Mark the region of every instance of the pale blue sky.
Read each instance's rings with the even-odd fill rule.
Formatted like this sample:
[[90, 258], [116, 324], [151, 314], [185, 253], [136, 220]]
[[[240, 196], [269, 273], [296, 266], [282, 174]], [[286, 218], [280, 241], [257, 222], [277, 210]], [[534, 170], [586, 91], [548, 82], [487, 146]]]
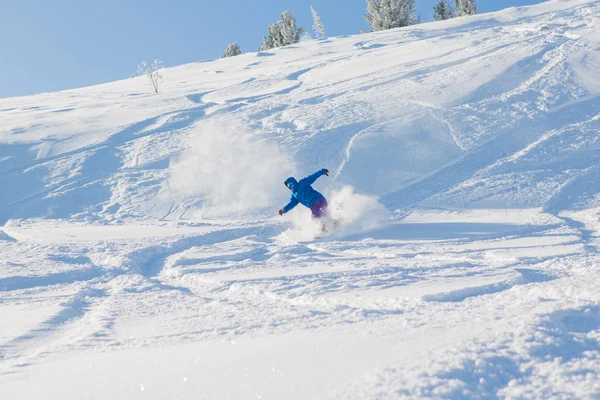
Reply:
[[[80, 87], [127, 78], [135, 69], [141, 60], [161, 59], [166, 66], [217, 58], [229, 43], [238, 42], [244, 52], [256, 51], [268, 25], [276, 21], [283, 10], [290, 9], [300, 25], [310, 28], [312, 24], [309, 5], [313, 6], [321, 16], [329, 36], [354, 34], [368, 27], [363, 17], [366, 7], [365, 0], [233, 0], [225, 1], [187, 0], [101, 0], [0, 0], [0, 36], [2, 43], [0, 50], [0, 98]], [[478, 0], [480, 12], [488, 12], [508, 7], [540, 3], [544, 0]], [[424, 22], [432, 20], [432, 8], [436, 0], [417, 0], [417, 10]]]

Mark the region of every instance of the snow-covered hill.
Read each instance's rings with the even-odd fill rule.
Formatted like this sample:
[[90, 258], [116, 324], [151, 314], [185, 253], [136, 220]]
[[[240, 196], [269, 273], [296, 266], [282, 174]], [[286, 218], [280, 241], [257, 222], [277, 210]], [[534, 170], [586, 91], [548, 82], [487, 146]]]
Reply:
[[[145, 76], [83, 89], [0, 100], [0, 391], [2, 399], [45, 398], [153, 398], [484, 398], [493, 397], [596, 398], [600, 395], [600, 29], [600, 2], [589, 0], [555, 0], [543, 4], [395, 30], [302, 43], [274, 50], [165, 69], [159, 95], [153, 93]], [[312, 227], [307, 210], [299, 207], [282, 218], [276, 215], [290, 195], [282, 183], [290, 175], [302, 177], [322, 167], [332, 172], [314, 185], [329, 197], [343, 226], [326, 238], [308, 241]]]

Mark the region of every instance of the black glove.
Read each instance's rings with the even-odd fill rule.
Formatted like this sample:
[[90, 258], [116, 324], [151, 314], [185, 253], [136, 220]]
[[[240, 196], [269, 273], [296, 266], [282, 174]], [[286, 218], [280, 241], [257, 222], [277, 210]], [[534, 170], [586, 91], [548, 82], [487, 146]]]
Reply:
[[280, 209], [278, 212], [278, 213], [281, 217], [284, 213], [284, 209]]
[[329, 176], [329, 172], [328, 169], [325, 169], [325, 175], [328, 176]]

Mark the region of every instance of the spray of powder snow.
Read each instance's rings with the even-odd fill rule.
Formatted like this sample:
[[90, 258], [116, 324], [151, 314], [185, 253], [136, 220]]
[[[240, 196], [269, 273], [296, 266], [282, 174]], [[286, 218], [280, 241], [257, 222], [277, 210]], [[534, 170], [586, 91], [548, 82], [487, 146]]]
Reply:
[[181, 199], [201, 199], [204, 207], [203, 213], [209, 212], [216, 215], [262, 208], [270, 206], [275, 207], [285, 199], [282, 182], [277, 177], [290, 175], [292, 165], [275, 144], [222, 126], [213, 122], [197, 125], [192, 135], [189, 148], [179, 157], [171, 162], [171, 174], [168, 183], [169, 195]]
[[[352, 186], [344, 186], [340, 189], [327, 194], [328, 204], [328, 214], [325, 220], [327, 230], [331, 232], [330, 237], [342, 236], [344, 235], [366, 231], [385, 225], [389, 218], [389, 213], [387, 209], [379, 203], [376, 197], [356, 193]], [[321, 230], [319, 223], [312, 219], [310, 211], [306, 210], [301, 210], [304, 212], [295, 212], [290, 215], [292, 221], [297, 229], [305, 233], [307, 237], [317, 235]]]

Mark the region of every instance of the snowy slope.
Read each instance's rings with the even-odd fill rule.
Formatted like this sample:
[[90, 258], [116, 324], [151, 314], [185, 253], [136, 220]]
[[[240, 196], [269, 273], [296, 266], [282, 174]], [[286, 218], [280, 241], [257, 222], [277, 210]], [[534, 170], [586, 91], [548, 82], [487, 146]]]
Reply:
[[[589, 0], [555, 0], [543, 4], [395, 30], [302, 43], [275, 50], [165, 69], [160, 94], [153, 94], [145, 77], [61, 92], [0, 100], [0, 393], [2, 399], [43, 398], [153, 398], [483, 398], [493, 397], [594, 398], [600, 397], [600, 163], [600, 2]], [[301, 177], [323, 167], [332, 172], [314, 185], [329, 197], [343, 226], [331, 236], [312, 241], [308, 211], [299, 207], [281, 219], [275, 212], [289, 200], [282, 180], [291, 175]]]

